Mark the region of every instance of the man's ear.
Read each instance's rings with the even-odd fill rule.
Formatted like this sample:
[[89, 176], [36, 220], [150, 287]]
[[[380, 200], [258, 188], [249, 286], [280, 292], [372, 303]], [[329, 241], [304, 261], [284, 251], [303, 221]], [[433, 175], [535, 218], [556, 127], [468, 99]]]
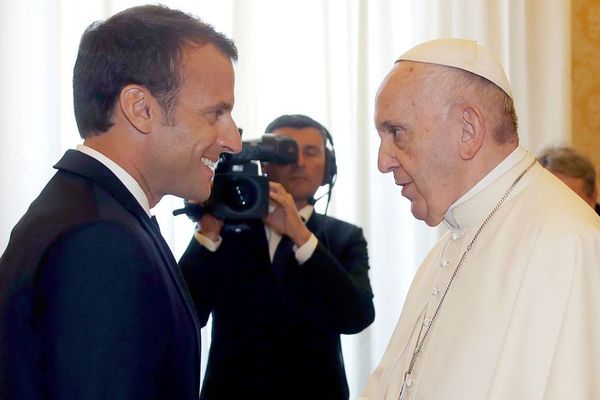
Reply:
[[119, 106], [123, 114], [130, 124], [140, 132], [146, 134], [151, 132], [155, 117], [160, 117], [157, 108], [158, 105], [155, 99], [145, 87], [134, 84], [129, 84], [122, 89], [119, 96]]
[[460, 157], [465, 160], [470, 160], [477, 154], [481, 147], [486, 133], [486, 127], [484, 118], [480, 110], [474, 106], [467, 105], [463, 108], [462, 123], [462, 133], [460, 139], [459, 147]]

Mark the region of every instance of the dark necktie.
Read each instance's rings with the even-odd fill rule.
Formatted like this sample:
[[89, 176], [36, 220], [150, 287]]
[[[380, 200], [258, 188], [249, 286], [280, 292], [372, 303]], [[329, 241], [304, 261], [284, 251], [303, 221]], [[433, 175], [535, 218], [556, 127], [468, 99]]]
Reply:
[[283, 279], [285, 272], [287, 267], [288, 261], [293, 252], [293, 243], [289, 237], [284, 235], [281, 239], [278, 245], [273, 258], [272, 267], [275, 274], [278, 279]]
[[193, 303], [183, 277], [175, 259], [169, 247], [160, 232], [160, 228], [156, 216], [151, 216], [149, 220], [150, 222], [151, 235], [155, 241], [171, 274], [180, 293], [185, 300], [186, 306], [193, 320], [196, 331], [196, 338], [200, 349], [200, 327], [193, 307]]
[[156, 232], [158, 232], [160, 235], [160, 229], [156, 216], [152, 215], [150, 219], [151, 221], [152, 226], [155, 228]]

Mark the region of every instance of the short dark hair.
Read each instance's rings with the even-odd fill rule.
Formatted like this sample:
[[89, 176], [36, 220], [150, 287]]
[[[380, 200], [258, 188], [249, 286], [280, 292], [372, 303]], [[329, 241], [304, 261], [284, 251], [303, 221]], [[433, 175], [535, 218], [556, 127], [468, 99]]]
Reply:
[[168, 122], [176, 101], [178, 91], [181, 81], [180, 72], [181, 56], [186, 45], [194, 44], [202, 46], [212, 43], [220, 52], [237, 62], [237, 50], [233, 41], [196, 17], [192, 15], [160, 5], [147, 5], [130, 8], [115, 15], [103, 22], [94, 22], [86, 30], [82, 36], [73, 75], [73, 85], [75, 117], [81, 137], [95, 136], [107, 131], [113, 124], [112, 118], [113, 110], [121, 90], [128, 84], [138, 84], [147, 88], [160, 104]]
[[593, 197], [596, 187], [596, 172], [594, 166], [590, 160], [573, 149], [569, 147], [551, 147], [543, 150], [537, 157], [540, 164], [551, 172], [560, 174], [575, 178], [583, 179], [584, 183], [584, 191], [588, 196]]
[[268, 124], [265, 130], [266, 133], [271, 133], [276, 130], [284, 127], [297, 129], [310, 128], [315, 128], [321, 133], [325, 146], [327, 143], [329, 133], [323, 125], [315, 120], [305, 115], [299, 114], [293, 114], [289, 115], [283, 115], [278, 117]]

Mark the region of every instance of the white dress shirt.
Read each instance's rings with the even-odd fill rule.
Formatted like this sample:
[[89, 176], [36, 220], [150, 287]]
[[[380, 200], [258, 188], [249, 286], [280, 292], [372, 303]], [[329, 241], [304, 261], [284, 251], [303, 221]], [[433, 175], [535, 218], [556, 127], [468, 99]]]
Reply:
[[[313, 254], [318, 244], [318, 240], [314, 234], [311, 234], [309, 240], [300, 247], [294, 245], [293, 248], [296, 259], [300, 265], [307, 261]], [[282, 237], [279, 233], [271, 229], [265, 224], [265, 232], [269, 247], [270, 260], [273, 261], [274, 255], [278, 245]], [[214, 252], [218, 249], [222, 241], [220, 236], [215, 242], [203, 235], [198, 230], [195, 234], [195, 239], [209, 251]], [[312, 205], [308, 205], [298, 211], [302, 219], [306, 223], [314, 211], [314, 207]]]
[[83, 144], [79, 144], [75, 149], [97, 160], [105, 166], [116, 175], [116, 176], [130, 192], [150, 218], [152, 216], [150, 210], [149, 201], [145, 193], [137, 181], [126, 171], [120, 166], [109, 158], [92, 148]]

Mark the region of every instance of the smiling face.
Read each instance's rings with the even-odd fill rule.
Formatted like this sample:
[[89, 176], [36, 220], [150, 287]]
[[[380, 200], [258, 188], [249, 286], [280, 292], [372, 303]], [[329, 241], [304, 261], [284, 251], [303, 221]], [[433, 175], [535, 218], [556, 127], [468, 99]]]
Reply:
[[153, 141], [148, 159], [147, 171], [145, 177], [153, 199], [159, 199], [167, 193], [191, 200], [202, 201], [209, 197], [211, 182], [214, 175], [214, 164], [223, 152], [239, 152], [241, 148], [241, 139], [236, 125], [232, 118], [231, 112], [234, 102], [234, 73], [231, 60], [210, 44], [200, 47], [189, 44], [183, 51], [181, 67], [181, 82], [171, 120], [157, 117], [157, 126], [152, 131]]
[[403, 61], [397, 64], [383, 82], [377, 95], [375, 109], [375, 123], [380, 139], [380, 145], [378, 157], [378, 168], [383, 173], [393, 172], [396, 185], [402, 186], [402, 195], [411, 201], [411, 210], [414, 216], [432, 226], [438, 225], [451, 204], [458, 198], [455, 169], [458, 156], [458, 136], [461, 132], [460, 117], [450, 105], [437, 93], [424, 80], [435, 67], [427, 64]]
[[284, 187], [293, 197], [297, 208], [299, 209], [307, 205], [309, 200], [315, 193], [322, 183], [325, 170], [326, 159], [325, 154], [325, 145], [323, 137], [319, 130], [311, 127], [305, 128], [299, 128], [283, 127], [274, 130], [274, 134], [281, 136], [287, 136], [295, 140], [298, 145], [298, 159], [297, 164], [281, 165], [271, 163], [265, 167], [270, 180], [281, 183]]

